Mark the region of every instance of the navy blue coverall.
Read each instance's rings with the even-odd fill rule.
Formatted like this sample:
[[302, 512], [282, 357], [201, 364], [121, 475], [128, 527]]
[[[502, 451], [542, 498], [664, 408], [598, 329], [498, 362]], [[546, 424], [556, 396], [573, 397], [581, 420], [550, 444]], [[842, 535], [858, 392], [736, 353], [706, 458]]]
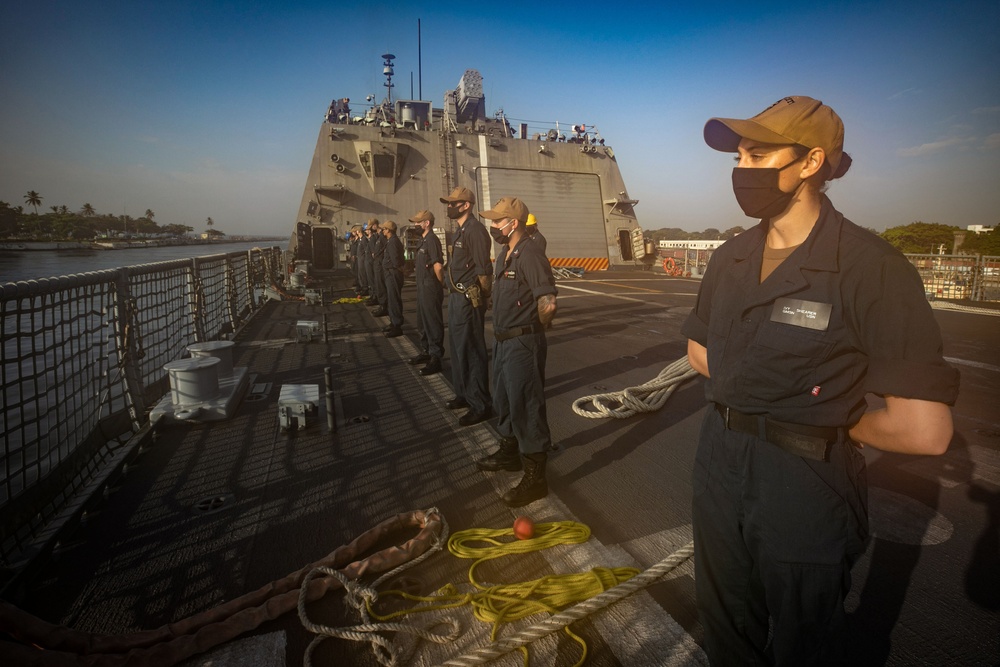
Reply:
[[386, 245], [386, 240], [381, 231], [377, 231], [369, 238], [369, 247], [371, 255], [371, 267], [370, 272], [372, 287], [372, 292], [375, 302], [384, 309], [387, 305], [387, 299], [385, 277], [383, 267], [383, 262]]
[[402, 303], [403, 269], [405, 263], [403, 245], [397, 235], [393, 233], [387, 238], [381, 267], [386, 293], [386, 306], [392, 327], [401, 328], [403, 324]]
[[503, 438], [516, 437], [521, 454], [535, 454], [545, 452], [551, 448], [551, 438], [547, 418], [544, 391], [547, 342], [537, 311], [537, 300], [540, 296], [557, 294], [551, 267], [540, 246], [523, 236], [512, 250], [505, 245], [497, 259], [493, 293], [493, 317], [495, 341], [493, 349], [493, 406], [497, 419], [497, 432]]
[[417, 312], [420, 351], [440, 360], [444, 354], [443, 346], [444, 336], [443, 309], [443, 286], [434, 271], [434, 265], [438, 263], [443, 265], [444, 261], [440, 240], [432, 229], [422, 238], [415, 255], [414, 263], [417, 293]]
[[[844, 218], [824, 195], [820, 216], [807, 239], [761, 283], [759, 279], [768, 220], [727, 242], [713, 254], [693, 310], [681, 329], [686, 337], [706, 347], [710, 375], [705, 385], [708, 400], [693, 471], [693, 522], [697, 600], [706, 633], [705, 647], [713, 665], [775, 664], [779, 665], [844, 664], [849, 641], [844, 607], [852, 565], [864, 551], [868, 530], [865, 458], [846, 434], [866, 410], [866, 392], [953, 404], [958, 394], [958, 373], [943, 361], [941, 336], [914, 266], [888, 243]], [[830, 432], [825, 458], [800, 456], [770, 428], [776, 421], [794, 432]], [[732, 427], [732, 410], [750, 416], [758, 431], [752, 434]]]
[[485, 296], [478, 307], [473, 306], [465, 292], [471, 286], [477, 284], [478, 276], [490, 276], [492, 269], [490, 254], [491, 240], [485, 226], [471, 214], [454, 235], [451, 258], [445, 271], [450, 290], [448, 305], [448, 316], [450, 352], [452, 368], [452, 383], [457, 397], [464, 399], [474, 413], [487, 413], [490, 408], [488, 357], [485, 340], [485, 315], [487, 307]]

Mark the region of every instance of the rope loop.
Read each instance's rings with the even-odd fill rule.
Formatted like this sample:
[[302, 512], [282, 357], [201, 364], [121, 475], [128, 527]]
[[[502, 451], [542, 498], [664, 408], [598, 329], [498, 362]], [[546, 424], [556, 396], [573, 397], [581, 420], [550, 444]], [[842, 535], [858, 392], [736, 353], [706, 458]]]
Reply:
[[[461, 628], [457, 621], [449, 618], [431, 625], [450, 624], [450, 630], [444, 634], [433, 633], [430, 629], [395, 623], [373, 623], [369, 611], [379, 597], [377, 586], [386, 580], [420, 563], [434, 553], [441, 550], [446, 542], [449, 529], [448, 524], [436, 507], [419, 513], [421, 530], [437, 530], [427, 541], [430, 546], [423, 553], [385, 573], [369, 585], [350, 579], [341, 571], [327, 566], [317, 566], [307, 574], [301, 586], [297, 608], [300, 620], [307, 630], [317, 635], [308, 646], [304, 658], [304, 667], [312, 667], [311, 656], [316, 647], [326, 639], [332, 637], [370, 643], [376, 660], [387, 667], [396, 667], [407, 662], [389, 639], [378, 633], [391, 632], [400, 632], [438, 643], [452, 642], [459, 636]], [[312, 622], [306, 613], [308, 582], [319, 576], [335, 577], [341, 584], [345, 592], [344, 603], [357, 611], [362, 623], [349, 627], [335, 628]]]
[[590, 395], [575, 400], [572, 407], [575, 413], [581, 416], [594, 419], [607, 418], [625, 419], [641, 413], [658, 411], [678, 387], [699, 373], [693, 369], [686, 356], [677, 360], [665, 368], [653, 379], [639, 386], [627, 388], [622, 391]]

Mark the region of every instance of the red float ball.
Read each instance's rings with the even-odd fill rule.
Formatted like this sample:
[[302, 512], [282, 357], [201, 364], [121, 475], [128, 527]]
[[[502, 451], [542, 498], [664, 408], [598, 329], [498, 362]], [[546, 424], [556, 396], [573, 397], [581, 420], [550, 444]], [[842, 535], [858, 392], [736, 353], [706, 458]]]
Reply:
[[521, 540], [531, 539], [534, 534], [534, 523], [528, 516], [520, 516], [515, 519], [513, 526], [513, 532], [516, 537]]

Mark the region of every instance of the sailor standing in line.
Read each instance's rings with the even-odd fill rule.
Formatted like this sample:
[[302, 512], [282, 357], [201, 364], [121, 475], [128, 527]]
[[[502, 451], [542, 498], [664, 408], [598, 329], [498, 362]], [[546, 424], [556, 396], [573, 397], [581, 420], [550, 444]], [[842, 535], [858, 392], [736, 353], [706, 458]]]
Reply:
[[[762, 222], [724, 244], [712, 256], [695, 305], [681, 331], [688, 339], [688, 360], [704, 377], [708, 401], [694, 463], [692, 515], [695, 550], [696, 600], [705, 635], [705, 649], [713, 665], [775, 664], [779, 665], [858, 664], [848, 654], [852, 647], [844, 601], [850, 589], [851, 567], [864, 550], [868, 531], [866, 472], [860, 443], [891, 452], [930, 455], [944, 453], [954, 433], [951, 410], [958, 393], [958, 373], [942, 359], [942, 340], [917, 271], [904, 256], [880, 238], [846, 219], [824, 193], [828, 181], [845, 175], [852, 161], [843, 151], [844, 125], [832, 108], [806, 96], [785, 97], [750, 119], [712, 118], [703, 128], [708, 146], [739, 156], [731, 177], [737, 201], [746, 214]], [[868, 409], [867, 393], [884, 397], [885, 409]]]
[[525, 229], [530, 239], [540, 246], [543, 254], [546, 254], [547, 245], [547, 241], [538, 228], [536, 218], [533, 214], [529, 214], [527, 222], [525, 224]]
[[351, 229], [348, 256], [350, 266], [354, 280], [354, 287], [356, 295], [360, 296], [362, 291], [360, 275], [360, 265], [358, 255], [360, 245], [361, 227], [355, 224]]
[[386, 243], [383, 255], [382, 271], [386, 288], [386, 308], [391, 322], [382, 332], [390, 338], [402, 335], [403, 316], [402, 311], [402, 304], [403, 268], [405, 263], [403, 246], [397, 234], [397, 224], [390, 219], [382, 225], [382, 230]]
[[408, 220], [418, 225], [422, 231], [422, 238], [415, 254], [414, 262], [417, 298], [417, 323], [419, 334], [420, 353], [408, 361], [411, 365], [427, 364], [420, 371], [420, 375], [427, 376], [440, 372], [443, 353], [444, 328], [442, 311], [444, 278], [443, 255], [440, 240], [433, 230], [435, 216], [428, 210], [422, 210]]
[[370, 232], [368, 223], [364, 223], [359, 234], [356, 250], [357, 254], [356, 259], [358, 267], [359, 283], [359, 295], [366, 297], [366, 303], [370, 302], [372, 296], [370, 269], [371, 256], [369, 250]]
[[386, 245], [386, 239], [381, 230], [379, 220], [372, 218], [369, 225], [372, 230], [370, 241], [370, 246], [372, 261], [371, 277], [373, 286], [372, 291], [376, 308], [371, 314], [376, 317], [382, 317], [388, 315], [386, 307], [387, 303], [386, 286], [383, 268], [383, 262]]
[[550, 324], [556, 312], [556, 288], [550, 264], [538, 244], [530, 240], [524, 227], [530, 212], [519, 198], [505, 197], [495, 204], [492, 210], [481, 212], [481, 216], [492, 221], [490, 232], [493, 239], [503, 247], [497, 258], [493, 294], [493, 317], [495, 342], [493, 349], [493, 402], [500, 438], [498, 451], [477, 461], [479, 470], [524, 470], [524, 474], [517, 485], [504, 494], [503, 500], [509, 507], [520, 507], [546, 496], [548, 491], [545, 470], [551, 439], [547, 418], [544, 392], [547, 345], [544, 329]]
[[491, 416], [491, 402], [489, 393], [488, 358], [485, 340], [485, 316], [492, 276], [492, 264], [490, 258], [490, 238], [484, 226], [471, 212], [476, 197], [468, 188], [456, 187], [448, 197], [439, 198], [447, 207], [447, 216], [459, 225], [453, 240], [451, 256], [445, 271], [449, 289], [448, 310], [449, 339], [453, 389], [457, 395], [446, 404], [451, 409], [469, 408], [459, 420], [459, 424], [465, 426], [483, 422]]

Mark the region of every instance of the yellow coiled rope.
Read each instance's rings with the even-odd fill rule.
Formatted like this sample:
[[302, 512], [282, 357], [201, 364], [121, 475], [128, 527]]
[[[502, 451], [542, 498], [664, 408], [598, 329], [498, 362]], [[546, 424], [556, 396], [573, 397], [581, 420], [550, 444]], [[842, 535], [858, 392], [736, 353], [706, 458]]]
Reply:
[[[455, 608], [470, 604], [475, 617], [481, 621], [492, 624], [491, 641], [496, 641], [502, 624], [515, 621], [542, 612], [555, 613], [578, 602], [586, 600], [636, 576], [640, 571], [635, 568], [595, 568], [587, 572], [547, 576], [536, 580], [518, 583], [489, 585], [475, 579], [476, 567], [486, 561], [512, 555], [528, 553], [564, 544], [584, 543], [590, 537], [590, 528], [583, 524], [568, 521], [536, 524], [533, 538], [525, 540], [515, 539], [512, 529], [472, 529], [453, 533], [448, 542], [449, 551], [458, 558], [476, 559], [469, 569], [468, 580], [477, 591], [461, 594], [454, 585], [448, 584], [431, 596], [417, 596], [398, 590], [384, 591], [380, 595], [392, 595], [421, 604], [416, 607], [380, 616], [368, 604], [368, 611], [374, 619], [384, 621], [419, 612]], [[587, 655], [587, 646], [584, 640], [566, 627], [564, 632], [581, 646], [582, 654], [576, 666], [582, 665]], [[525, 667], [529, 662], [527, 648], [520, 647]]]

